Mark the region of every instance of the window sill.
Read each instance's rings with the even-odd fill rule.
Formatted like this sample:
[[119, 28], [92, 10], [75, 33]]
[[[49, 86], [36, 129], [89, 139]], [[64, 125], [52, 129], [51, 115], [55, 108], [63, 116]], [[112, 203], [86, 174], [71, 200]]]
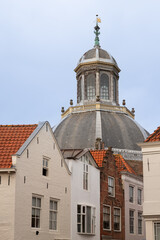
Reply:
[[82, 235], [95, 236], [97, 234], [93, 233], [77, 233], [78, 235]]
[[104, 229], [103, 227], [103, 231], [111, 232], [111, 229]]

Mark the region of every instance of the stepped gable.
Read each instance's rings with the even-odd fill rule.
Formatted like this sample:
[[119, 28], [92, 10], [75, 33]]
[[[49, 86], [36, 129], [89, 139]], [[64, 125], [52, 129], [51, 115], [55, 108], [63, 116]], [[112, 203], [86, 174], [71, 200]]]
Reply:
[[148, 136], [148, 138], [144, 141], [147, 142], [151, 142], [160, 141], [160, 125], [152, 134]]
[[[114, 158], [115, 158], [115, 162], [119, 172], [124, 171], [131, 173], [136, 175], [136, 173], [123, 157], [119, 154], [113, 154]], [[102, 167], [102, 163], [107, 151], [109, 150], [92, 150], [90, 151], [98, 166], [101, 167]]]
[[12, 155], [16, 153], [19, 149], [25, 142], [38, 125], [36, 124], [32, 125], [0, 125], [0, 168], [11, 168], [12, 164]]

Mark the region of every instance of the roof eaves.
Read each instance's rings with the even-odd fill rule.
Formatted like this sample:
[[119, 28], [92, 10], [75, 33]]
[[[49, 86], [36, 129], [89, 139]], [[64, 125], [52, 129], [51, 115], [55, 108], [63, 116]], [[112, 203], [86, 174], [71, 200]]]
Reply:
[[47, 121], [43, 121], [45, 122], [39, 122], [38, 126], [36, 128], [24, 143], [19, 149], [16, 153], [15, 155], [16, 155], [20, 156], [28, 146], [30, 143], [38, 133]]

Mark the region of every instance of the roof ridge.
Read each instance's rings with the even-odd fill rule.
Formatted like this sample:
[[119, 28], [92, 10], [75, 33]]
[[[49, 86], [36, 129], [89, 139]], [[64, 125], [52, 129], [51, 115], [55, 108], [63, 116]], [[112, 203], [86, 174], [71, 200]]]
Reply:
[[21, 124], [13, 125], [15, 124], [11, 125], [13, 124], [9, 125], [0, 125], [0, 127], [16, 127], [29, 126], [38, 126], [38, 124]]

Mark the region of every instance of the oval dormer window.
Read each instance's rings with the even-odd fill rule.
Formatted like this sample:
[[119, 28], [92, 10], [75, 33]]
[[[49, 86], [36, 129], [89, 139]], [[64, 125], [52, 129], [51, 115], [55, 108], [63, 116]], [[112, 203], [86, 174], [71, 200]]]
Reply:
[[102, 74], [100, 78], [100, 98], [106, 100], [110, 99], [109, 98], [109, 78], [107, 74]]
[[95, 75], [93, 74], [89, 74], [87, 77], [87, 85], [86, 83], [87, 87], [87, 99], [90, 100], [95, 98]]

